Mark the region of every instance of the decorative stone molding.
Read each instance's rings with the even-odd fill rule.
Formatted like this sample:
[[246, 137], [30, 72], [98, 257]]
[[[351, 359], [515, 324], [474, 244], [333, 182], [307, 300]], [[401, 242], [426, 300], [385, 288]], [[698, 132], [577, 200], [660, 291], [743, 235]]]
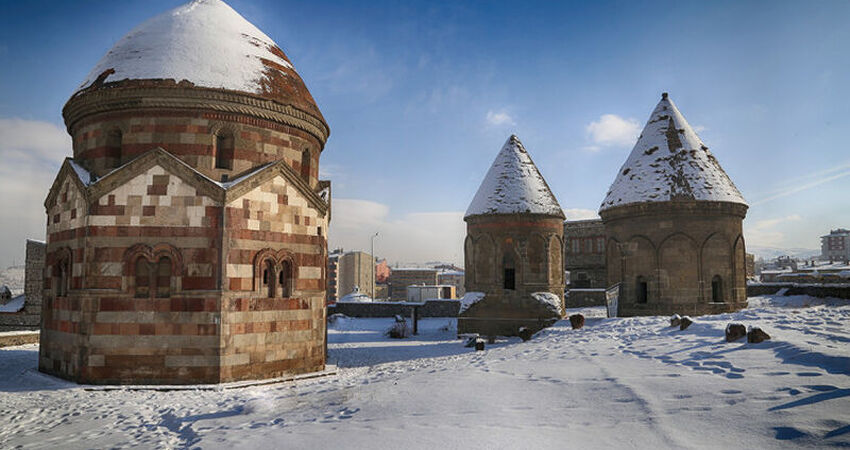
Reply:
[[62, 111], [68, 131], [72, 135], [83, 120], [94, 115], [129, 110], [137, 111], [171, 109], [233, 113], [270, 121], [285, 126], [295, 127], [316, 137], [323, 149], [330, 132], [329, 128], [323, 119], [290, 105], [283, 104], [247, 93], [219, 89], [192, 87], [166, 87], [144, 86], [140, 87], [130, 85], [113, 87], [81, 92], [69, 99]]

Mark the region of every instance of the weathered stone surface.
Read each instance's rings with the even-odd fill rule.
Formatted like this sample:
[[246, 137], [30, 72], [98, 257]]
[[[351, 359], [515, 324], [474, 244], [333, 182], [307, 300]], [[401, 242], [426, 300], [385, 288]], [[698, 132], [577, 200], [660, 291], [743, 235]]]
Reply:
[[680, 326], [681, 322], [681, 318], [678, 314], [674, 314], [670, 319], [670, 326], [672, 327], [676, 327]]
[[747, 339], [748, 343], [760, 343], [766, 340], [771, 339], [769, 335], [761, 329], [757, 327], [752, 327], [747, 334]]
[[746, 327], [742, 324], [738, 323], [731, 323], [726, 326], [725, 332], [725, 338], [727, 342], [732, 342], [742, 338], [747, 335]]
[[690, 318], [686, 316], [687, 317], [682, 317], [680, 323], [680, 330], [684, 330], [688, 328], [693, 322]]
[[584, 316], [580, 314], [569, 315], [569, 319], [572, 329], [580, 329], [584, 326], [585, 320]]
[[518, 334], [520, 338], [524, 341], [526, 341], [530, 340], [533, 336], [533, 331], [530, 329], [526, 327], [521, 327], [519, 330]]

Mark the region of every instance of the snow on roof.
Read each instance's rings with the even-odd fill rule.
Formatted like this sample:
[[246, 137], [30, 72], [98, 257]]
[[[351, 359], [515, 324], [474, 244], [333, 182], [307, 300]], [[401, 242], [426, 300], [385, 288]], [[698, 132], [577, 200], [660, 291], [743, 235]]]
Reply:
[[186, 79], [198, 86], [256, 93], [261, 93], [266, 70], [269, 66], [295, 70], [274, 41], [221, 0], [195, 0], [147, 20], [132, 30], [116, 43], [91, 71], [78, 89], [87, 87], [109, 71], [114, 70], [108, 77], [109, 81], [151, 79], [173, 79], [178, 82]]
[[15, 297], [5, 304], [0, 305], [0, 313], [13, 313], [18, 312], [24, 308], [26, 298], [24, 294], [22, 294]]
[[87, 186], [92, 184], [92, 177], [90, 173], [84, 168], [74, 161], [68, 157], [68, 162], [82, 183]]
[[600, 208], [600, 212], [613, 207], [636, 203], [687, 200], [729, 202], [747, 205], [745, 200], [708, 148], [703, 143], [672, 101], [664, 93], [627, 160], [621, 168]]
[[486, 214], [507, 214], [526, 213], [552, 215], [564, 218], [564, 213], [548, 185], [521, 142], [516, 135], [511, 135], [505, 143], [492, 164], [467, 210], [465, 217]]

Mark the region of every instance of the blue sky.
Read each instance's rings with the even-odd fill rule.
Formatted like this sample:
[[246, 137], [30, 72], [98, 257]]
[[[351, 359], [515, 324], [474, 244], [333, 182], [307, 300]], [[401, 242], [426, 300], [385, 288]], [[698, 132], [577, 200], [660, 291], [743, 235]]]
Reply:
[[[845, 130], [850, 129], [850, 26], [850, 2], [521, 2], [307, 2], [232, 0], [227, 3], [280, 44], [301, 74], [330, 125], [332, 133], [320, 162], [322, 174], [334, 182], [334, 215], [330, 245], [369, 249], [369, 236], [379, 230], [375, 252], [394, 263], [438, 259], [462, 262], [463, 213], [504, 140], [513, 132], [524, 142], [569, 217], [582, 218], [595, 211], [662, 92], [666, 90], [751, 204], [744, 230], [750, 246], [819, 248], [819, 236], [838, 226], [850, 227], [850, 157]], [[6, 162], [0, 170], [0, 211], [14, 211], [0, 218], [0, 267], [22, 260], [25, 237], [43, 238], [44, 219], [42, 202], [63, 155], [70, 155], [70, 141], [64, 134], [60, 108], [98, 60], [118, 39], [142, 21], [184, 2], [171, 0], [123, 1], [0, 2], [0, 154]]]

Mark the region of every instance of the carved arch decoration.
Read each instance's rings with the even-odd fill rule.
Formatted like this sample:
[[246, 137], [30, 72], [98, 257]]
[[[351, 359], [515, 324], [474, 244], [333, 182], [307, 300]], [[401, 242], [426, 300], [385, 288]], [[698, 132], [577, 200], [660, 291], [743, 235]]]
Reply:
[[[491, 237], [487, 234], [483, 234], [476, 239], [474, 252], [475, 260], [474, 266], [475, 270], [476, 282], [482, 284], [492, 283], [495, 281], [496, 259], [496, 247]], [[483, 288], [479, 285], [478, 289]]]
[[[132, 246], [125, 251], [124, 258], [124, 285], [126, 290], [134, 293], [137, 298], [168, 298], [172, 293], [181, 290], [181, 280], [183, 272], [183, 262], [182, 253], [175, 247], [166, 243], [160, 243], [153, 246], [139, 243]], [[170, 265], [166, 268], [164, 264]]]
[[[734, 276], [734, 251], [733, 246], [724, 234], [716, 232], [709, 235], [703, 242], [700, 249], [700, 268], [703, 300], [707, 302], [721, 302], [733, 298], [732, 291], [732, 283]], [[721, 283], [716, 283], [718, 278]]]
[[67, 296], [68, 292], [74, 288], [73, 281], [73, 252], [69, 247], [63, 246], [54, 251], [49, 265], [50, 269], [50, 284], [53, 298]]
[[746, 288], [746, 245], [743, 235], [739, 234], [735, 239], [732, 254], [733, 258], [732, 265], [733, 276], [731, 281], [734, 283], [732, 287], [732, 300], [736, 302], [744, 301], [747, 299]]
[[622, 256], [620, 246], [620, 242], [611, 236], [606, 243], [606, 248], [607, 284], [606, 288], [614, 285], [622, 281]]
[[260, 292], [264, 289], [268, 289], [267, 297], [271, 298], [292, 296], [297, 287], [297, 278], [298, 268], [295, 257], [288, 250], [282, 249], [277, 251], [270, 248], [266, 248], [257, 252], [253, 261], [254, 279], [254, 290]]
[[666, 237], [658, 247], [658, 258], [659, 288], [662, 301], [671, 302], [677, 299], [684, 298], [691, 302], [699, 300], [701, 296], [700, 281], [700, 274], [699, 247], [696, 241], [690, 236], [681, 232], [676, 232]]
[[562, 238], [554, 234], [549, 238], [548, 255], [549, 282], [553, 284], [562, 284], [563, 282], [564, 269], [563, 248]]
[[532, 232], [529, 238], [526, 250], [526, 269], [525, 273], [529, 281], [545, 281], [548, 276], [548, 268], [547, 239], [540, 233]]

